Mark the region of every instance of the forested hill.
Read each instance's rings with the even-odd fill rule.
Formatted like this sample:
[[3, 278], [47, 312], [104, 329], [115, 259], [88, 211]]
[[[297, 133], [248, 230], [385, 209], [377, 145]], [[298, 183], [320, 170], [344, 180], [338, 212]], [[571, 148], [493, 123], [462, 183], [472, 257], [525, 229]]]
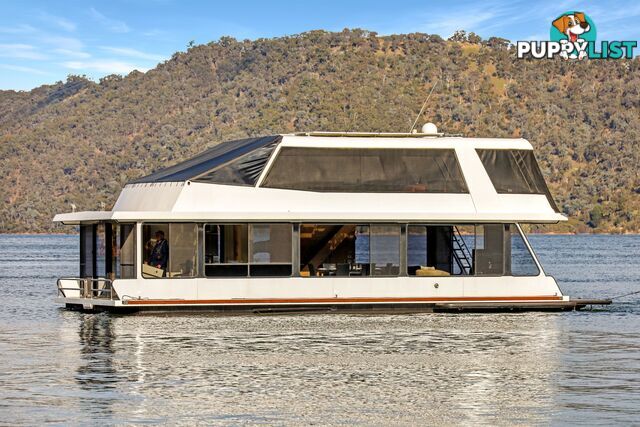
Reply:
[[0, 91], [0, 232], [36, 232], [69, 230], [50, 223], [54, 213], [71, 210], [71, 203], [81, 210], [109, 209], [125, 182], [190, 156], [221, 141], [253, 135], [313, 130], [354, 131], [407, 131], [435, 80], [440, 81], [427, 107], [423, 121], [434, 121], [442, 131], [473, 136], [526, 138], [536, 147], [538, 158], [560, 208], [573, 219], [570, 224], [555, 226], [554, 230], [621, 232], [640, 230], [640, 72], [640, 60], [566, 62], [562, 60], [517, 60], [504, 39], [481, 40], [478, 36], [459, 33], [450, 40], [424, 34], [381, 36], [360, 29], [335, 33], [315, 31], [289, 37], [243, 41], [227, 38], [181, 52], [146, 73], [134, 72], [125, 77], [109, 76], [97, 83], [78, 77], [27, 92]]

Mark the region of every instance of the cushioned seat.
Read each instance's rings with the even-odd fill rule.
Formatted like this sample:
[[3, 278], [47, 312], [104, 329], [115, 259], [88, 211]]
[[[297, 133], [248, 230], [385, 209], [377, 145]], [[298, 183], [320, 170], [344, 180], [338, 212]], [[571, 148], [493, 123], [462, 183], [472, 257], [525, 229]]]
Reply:
[[427, 266], [422, 266], [417, 270], [416, 271], [416, 276], [426, 277], [441, 276], [450, 276], [450, 273], [446, 271], [437, 269], [435, 267]]

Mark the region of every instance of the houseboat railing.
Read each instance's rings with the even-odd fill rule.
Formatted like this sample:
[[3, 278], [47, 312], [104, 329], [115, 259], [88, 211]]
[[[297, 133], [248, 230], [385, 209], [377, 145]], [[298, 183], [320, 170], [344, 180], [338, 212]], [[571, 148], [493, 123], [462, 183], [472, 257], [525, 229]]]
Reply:
[[57, 281], [57, 287], [58, 295], [67, 298], [107, 299], [112, 300], [114, 296], [112, 284], [112, 280], [104, 278], [78, 278], [72, 277], [70, 278], [59, 278]]

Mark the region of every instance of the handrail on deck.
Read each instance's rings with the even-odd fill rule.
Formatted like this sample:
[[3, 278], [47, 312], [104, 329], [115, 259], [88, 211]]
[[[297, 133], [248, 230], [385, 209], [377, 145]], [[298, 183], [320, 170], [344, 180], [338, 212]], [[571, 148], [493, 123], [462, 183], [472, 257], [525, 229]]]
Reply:
[[[58, 296], [67, 297], [66, 291], [77, 291], [79, 298], [100, 299], [114, 299], [114, 293], [111, 279], [103, 278], [89, 278], [67, 277], [57, 279], [57, 286]], [[64, 286], [64, 281], [73, 281], [77, 282], [77, 287]]]

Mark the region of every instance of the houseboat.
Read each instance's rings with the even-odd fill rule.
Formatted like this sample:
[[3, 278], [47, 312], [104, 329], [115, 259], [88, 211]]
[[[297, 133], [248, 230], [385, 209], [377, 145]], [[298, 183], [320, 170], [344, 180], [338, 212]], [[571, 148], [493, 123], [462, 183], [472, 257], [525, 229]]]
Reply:
[[192, 158], [126, 184], [111, 211], [92, 211], [57, 214], [53, 221], [79, 227], [79, 276], [57, 280], [58, 301], [69, 309], [123, 311], [179, 309], [258, 313], [354, 310], [399, 311], [572, 310], [611, 301], [575, 299], [563, 294], [554, 278], [545, 273], [524, 233], [521, 224], [548, 224], [566, 220], [556, 206], [537, 163], [530, 143], [523, 139], [466, 138], [441, 134], [430, 124], [417, 133], [362, 133], [316, 132], [276, 135], [223, 142]]

